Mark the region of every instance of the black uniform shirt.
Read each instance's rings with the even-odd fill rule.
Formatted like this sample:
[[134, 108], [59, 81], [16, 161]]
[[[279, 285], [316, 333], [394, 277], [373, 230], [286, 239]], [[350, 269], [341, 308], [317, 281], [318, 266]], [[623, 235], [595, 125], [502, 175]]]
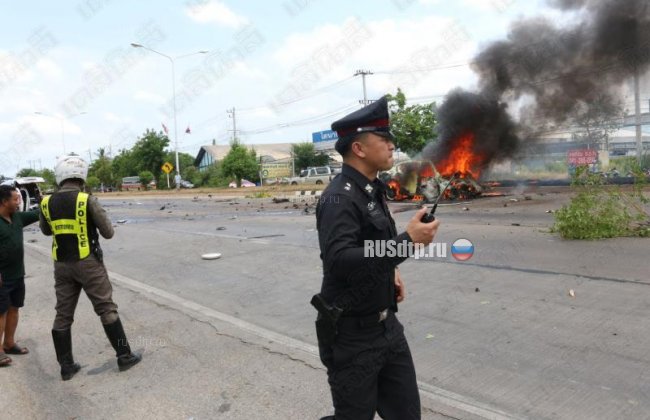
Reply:
[[339, 303], [352, 295], [352, 305], [342, 305], [348, 314], [361, 316], [373, 314], [390, 307], [397, 311], [394, 282], [395, 267], [407, 257], [364, 257], [364, 240], [393, 240], [397, 243], [412, 241], [406, 232], [397, 235], [395, 223], [390, 214], [385, 199], [385, 185], [378, 180], [371, 181], [355, 169], [344, 164], [341, 173], [331, 182], [322, 195], [317, 208], [317, 225], [323, 270], [322, 296], [330, 303]]

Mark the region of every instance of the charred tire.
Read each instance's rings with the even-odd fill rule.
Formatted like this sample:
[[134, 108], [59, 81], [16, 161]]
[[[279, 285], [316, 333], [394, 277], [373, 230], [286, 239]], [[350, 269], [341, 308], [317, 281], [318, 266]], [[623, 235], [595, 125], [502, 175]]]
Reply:
[[297, 183], [298, 182], [295, 181], [291, 182], [291, 185], [297, 185]]
[[391, 187], [390, 187], [386, 189], [386, 196], [387, 200], [392, 201], [396, 200], [395, 199], [396, 194], [395, 190]]

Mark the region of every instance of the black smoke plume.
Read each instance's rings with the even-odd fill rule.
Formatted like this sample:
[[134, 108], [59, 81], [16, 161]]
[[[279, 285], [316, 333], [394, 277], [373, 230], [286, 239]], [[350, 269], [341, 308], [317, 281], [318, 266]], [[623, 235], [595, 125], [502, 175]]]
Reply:
[[[450, 93], [438, 110], [439, 128], [439, 140], [437, 148], [423, 153], [435, 162], [445, 156], [457, 135], [472, 129], [476, 135], [475, 151], [488, 153], [489, 159], [486, 164], [514, 156], [521, 143], [520, 138], [532, 138], [546, 127], [569, 123], [579, 113], [596, 104], [620, 102], [619, 94], [621, 86], [632, 78], [635, 73], [644, 74], [650, 66], [650, 2], [646, 0], [551, 0], [550, 5], [570, 14], [572, 25], [563, 26], [542, 17], [526, 19], [514, 23], [507, 38], [487, 46], [473, 61], [473, 68], [479, 76], [479, 93], [473, 93], [456, 90]], [[517, 123], [513, 122], [505, 104], [520, 101]]]

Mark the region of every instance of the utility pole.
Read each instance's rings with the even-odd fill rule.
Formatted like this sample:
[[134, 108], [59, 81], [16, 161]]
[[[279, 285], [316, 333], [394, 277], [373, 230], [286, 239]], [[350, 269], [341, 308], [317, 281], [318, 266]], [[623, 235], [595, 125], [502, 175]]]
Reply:
[[364, 106], [368, 105], [369, 103], [367, 96], [366, 83], [366, 75], [370, 75], [374, 74], [371, 71], [367, 70], [357, 70], [354, 75], [355, 76], [361, 75], [362, 77], [363, 93], [363, 100], [358, 101]]
[[232, 109], [227, 110], [227, 114], [228, 113], [230, 118], [232, 118], [233, 122], [233, 128], [232, 130], [233, 134], [232, 139], [234, 142], [237, 138], [236, 118], [236, 111], [234, 106]]
[[634, 78], [635, 104], [635, 118], [636, 138], [637, 160], [640, 166], [642, 162], [643, 147], [642, 144], [641, 116], [640, 105], [640, 83], [639, 78], [638, 65], [635, 69]]

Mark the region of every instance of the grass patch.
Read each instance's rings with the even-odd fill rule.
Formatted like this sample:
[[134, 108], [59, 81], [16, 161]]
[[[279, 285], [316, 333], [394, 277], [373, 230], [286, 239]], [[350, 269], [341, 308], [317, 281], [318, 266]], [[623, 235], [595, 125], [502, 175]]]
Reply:
[[610, 186], [604, 185], [604, 179], [599, 175], [589, 173], [586, 167], [580, 167], [576, 171], [572, 181], [572, 186], [576, 191], [576, 195], [572, 198], [570, 203], [555, 213], [555, 222], [550, 232], [559, 233], [564, 239], [596, 239], [626, 236], [635, 236], [650, 237], [650, 218], [643, 206], [648, 203], [648, 199], [643, 195], [643, 188], [646, 183], [646, 178], [640, 171], [636, 171], [635, 184], [632, 192], [623, 192], [619, 186]]
[[264, 191], [259, 191], [261, 192], [256, 192], [250, 195], [246, 195], [245, 198], [269, 198], [274, 196], [268, 192]]

